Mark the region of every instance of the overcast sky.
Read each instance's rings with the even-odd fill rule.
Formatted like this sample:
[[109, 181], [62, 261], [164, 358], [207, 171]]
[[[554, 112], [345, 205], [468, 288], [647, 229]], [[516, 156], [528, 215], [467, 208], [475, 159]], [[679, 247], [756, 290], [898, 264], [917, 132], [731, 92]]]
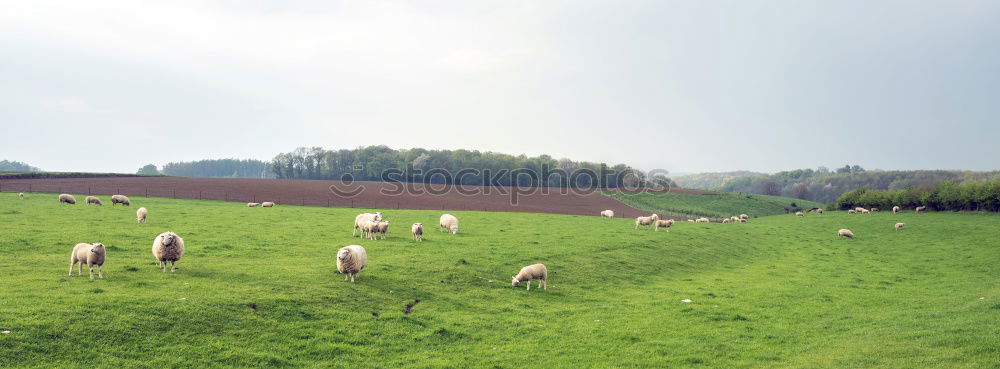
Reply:
[[343, 148], [382, 144], [395, 148], [471, 149], [615, 163], [682, 172], [746, 170], [766, 171], [850, 164], [886, 169], [1000, 169], [1000, 1], [530, 1], [461, 2], [451, 1], [0, 1], [0, 159], [19, 160], [47, 170], [133, 172], [144, 164], [228, 157], [266, 159], [299, 146]]

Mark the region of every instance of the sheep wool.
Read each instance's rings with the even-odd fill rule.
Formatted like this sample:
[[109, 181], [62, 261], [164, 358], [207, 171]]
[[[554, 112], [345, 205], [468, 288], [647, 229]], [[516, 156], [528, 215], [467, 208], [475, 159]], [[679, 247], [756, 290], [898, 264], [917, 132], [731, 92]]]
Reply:
[[522, 268], [516, 276], [512, 276], [512, 286], [515, 287], [522, 282], [527, 282], [527, 287], [526, 289], [530, 291], [531, 280], [539, 280], [539, 285], [545, 290], [547, 290], [547, 267], [543, 264], [533, 264]]
[[905, 223], [896, 223], [895, 226], [894, 225], [896, 231], [903, 229], [905, 225]]
[[610, 218], [614, 218], [614, 214], [615, 215], [614, 211], [609, 209], [610, 210], [605, 210], [600, 212], [600, 215], [603, 217]]
[[850, 238], [854, 238], [854, 236], [853, 232], [847, 229], [840, 229], [838, 232], [838, 238], [843, 238], [845, 237]]
[[137, 210], [136, 215], [137, 223], [145, 223], [146, 219], [148, 215], [148, 211], [146, 208], [142, 207]]
[[414, 223], [411, 228], [411, 232], [416, 242], [422, 242], [423, 229], [422, 224], [423, 223]]
[[265, 207], [269, 208], [275, 206], [275, 203], [273, 202], [262, 202], [261, 205], [261, 207]]
[[926, 206], [920, 206], [915, 208], [915, 212], [919, 213], [920, 212], [924, 211], [926, 208]]
[[111, 198], [113, 207], [117, 204], [121, 204], [125, 206], [130, 206], [130, 202], [129, 198], [123, 195], [113, 195]]
[[106, 259], [106, 250], [103, 244], [99, 243], [78, 243], [73, 249], [71, 256], [69, 270], [69, 276], [72, 276], [72, 271], [76, 263], [79, 262], [78, 275], [82, 275], [82, 266], [87, 263], [90, 273], [90, 279], [94, 280], [93, 273], [95, 264], [98, 268], [98, 277], [103, 280], [103, 265]]
[[652, 225], [659, 220], [659, 216], [655, 213], [650, 216], [646, 217], [641, 216], [636, 218], [635, 229], [637, 229], [641, 226], [647, 226]]
[[898, 206], [893, 206], [892, 210], [894, 214], [899, 212], [900, 211], [900, 207]]
[[247, 207], [256, 207], [260, 205], [260, 203], [250, 202], [248, 204], [247, 202]]
[[72, 204], [76, 204], [76, 202], [75, 197], [69, 194], [60, 194], [58, 197], [60, 203]]
[[361, 245], [349, 245], [338, 249], [336, 266], [340, 273], [345, 275], [345, 281], [349, 279], [353, 283], [357, 274], [365, 267], [367, 260], [366, 250]]
[[382, 220], [380, 211], [373, 214], [371, 213], [363, 213], [356, 216], [354, 223], [354, 229], [352, 233], [353, 238], [360, 229], [362, 232], [362, 237], [365, 237], [365, 235], [362, 228], [367, 222], [372, 221], [378, 221]]
[[160, 268], [165, 272], [167, 264], [169, 261], [171, 273], [175, 271], [175, 263], [180, 260], [185, 250], [184, 240], [176, 234], [170, 231], [159, 234], [154, 240], [152, 248], [152, 253], [154, 257], [159, 263]]
[[88, 205], [97, 205], [101, 206], [103, 205], [100, 199], [94, 196], [87, 196], [85, 199], [85, 203]]
[[443, 214], [439, 220], [439, 224], [440, 230], [445, 231], [451, 234], [457, 234], [459, 225], [458, 220], [455, 216], [450, 214]]
[[669, 228], [671, 227], [675, 220], [669, 219], [665, 220], [657, 220], [656, 222], [654, 231], [657, 232], [659, 228], [664, 228], [666, 232], [669, 232]]
[[24, 198], [25, 197], [23, 192], [18, 194], [19, 198], [23, 200]]

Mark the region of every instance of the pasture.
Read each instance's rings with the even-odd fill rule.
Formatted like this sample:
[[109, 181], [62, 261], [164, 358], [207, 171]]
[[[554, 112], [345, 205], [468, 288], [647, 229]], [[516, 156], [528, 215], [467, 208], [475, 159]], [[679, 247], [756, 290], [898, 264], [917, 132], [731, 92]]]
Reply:
[[[639, 367], [770, 368], [1000, 368], [1000, 216], [958, 213], [848, 215], [840, 211], [800, 218], [790, 215], [755, 218], [747, 224], [676, 223], [669, 231], [633, 230], [633, 219], [523, 213], [451, 212], [461, 220], [458, 235], [437, 233], [438, 210], [382, 210], [390, 225], [389, 240], [370, 241], [350, 237], [354, 216], [365, 209], [288, 206], [253, 208], [231, 202], [132, 197], [132, 207], [95, 206], [58, 204], [55, 194], [33, 193], [18, 201], [16, 193], [0, 193], [0, 274], [0, 331], [0, 367], [266, 367], [425, 368], [448, 367], [521, 368]], [[109, 251], [102, 281], [67, 275], [70, 250], [78, 242], [103, 242]], [[169, 229], [184, 238], [187, 250], [175, 273], [162, 273], [149, 252], [154, 236]], [[349, 244], [365, 246], [369, 264], [352, 285], [335, 271], [336, 249]], [[548, 291], [510, 287], [510, 278], [522, 265], [546, 263], [550, 278]], [[425, 223], [425, 241], [412, 243], [409, 224]], [[147, 224], [135, 224], [135, 209], [149, 208]], [[858, 238], [837, 240], [838, 228], [851, 228]], [[895, 222], [908, 223], [903, 231], [892, 230]], [[407, 315], [403, 308], [419, 299]]]
[[805, 200], [784, 197], [742, 193], [711, 192], [701, 193], [678, 192], [661, 193], [651, 192], [637, 193], [605, 192], [606, 195], [629, 205], [635, 208], [663, 215], [692, 218], [705, 217], [712, 218], [713, 221], [744, 213], [754, 217], [785, 214], [786, 209], [792, 213], [801, 209], [807, 210], [816, 207], [825, 207], [821, 204]]

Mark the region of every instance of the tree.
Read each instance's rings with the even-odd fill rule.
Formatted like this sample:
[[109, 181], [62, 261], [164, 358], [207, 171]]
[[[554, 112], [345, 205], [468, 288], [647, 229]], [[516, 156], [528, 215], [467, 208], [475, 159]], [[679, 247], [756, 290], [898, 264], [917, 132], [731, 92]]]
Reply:
[[148, 164], [140, 168], [137, 172], [137, 174], [142, 175], [156, 175], [160, 174], [156, 166], [152, 164]]

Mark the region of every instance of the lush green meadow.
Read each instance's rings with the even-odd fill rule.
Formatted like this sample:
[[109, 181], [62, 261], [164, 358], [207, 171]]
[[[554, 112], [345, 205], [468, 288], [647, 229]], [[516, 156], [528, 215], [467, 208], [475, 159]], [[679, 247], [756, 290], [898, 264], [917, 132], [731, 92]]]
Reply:
[[[839, 211], [799, 218], [789, 215], [757, 218], [746, 224], [675, 223], [670, 232], [634, 231], [631, 219], [513, 213], [453, 212], [462, 222], [457, 236], [436, 232], [438, 211], [385, 210], [384, 216], [392, 222], [388, 241], [351, 239], [351, 223], [360, 209], [284, 206], [250, 209], [239, 203], [134, 197], [132, 208], [59, 205], [54, 194], [29, 194], [25, 201], [10, 193], [0, 193], [0, 274], [0, 331], [0, 367], [199, 367], [224, 366], [384, 368], [417, 367], [557, 368], [604, 367], [805, 368], [1000, 368], [1000, 216], [954, 213], [848, 215]], [[70, 250], [75, 243], [100, 241], [109, 248], [104, 280], [67, 275]], [[175, 273], [161, 273], [149, 252], [154, 236], [169, 229], [184, 238], [187, 250]], [[335, 270], [335, 250], [351, 243], [365, 246], [370, 262], [353, 285]], [[551, 272], [548, 291], [512, 287], [509, 281], [522, 265], [544, 262]], [[428, 230], [424, 243], [412, 243], [408, 229], [412, 222], [423, 222]], [[148, 224], [136, 224], [133, 212], [142, 205], [150, 210]], [[858, 238], [837, 240], [838, 228], [851, 228]], [[906, 230], [893, 231], [896, 221], [907, 222]], [[407, 316], [403, 306], [420, 299]]]
[[661, 193], [650, 192], [636, 193], [606, 192], [606, 195], [637, 208], [660, 214], [693, 218], [702, 216], [715, 219], [726, 218], [734, 215], [747, 214], [754, 217], [784, 214], [788, 211], [793, 213], [798, 210], [824, 206], [821, 204], [801, 199], [742, 193], [729, 193], [723, 192], [717, 193], [697, 194], [673, 192]]

